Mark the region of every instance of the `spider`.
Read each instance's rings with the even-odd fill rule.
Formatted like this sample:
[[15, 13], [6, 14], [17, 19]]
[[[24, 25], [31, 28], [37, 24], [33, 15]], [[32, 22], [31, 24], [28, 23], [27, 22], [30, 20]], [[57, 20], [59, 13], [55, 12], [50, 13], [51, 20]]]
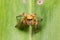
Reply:
[[[18, 28], [23, 30], [27, 28], [28, 26], [32, 26], [34, 30], [37, 30], [38, 28], [39, 20], [37, 20], [37, 19], [41, 18], [35, 15], [37, 14], [32, 13], [34, 14], [29, 14], [23, 13], [21, 15], [17, 16], [16, 17], [16, 18], [18, 21], [16, 26], [14, 27], [18, 27]], [[27, 26], [27, 27], [26, 28], [26, 26]]]

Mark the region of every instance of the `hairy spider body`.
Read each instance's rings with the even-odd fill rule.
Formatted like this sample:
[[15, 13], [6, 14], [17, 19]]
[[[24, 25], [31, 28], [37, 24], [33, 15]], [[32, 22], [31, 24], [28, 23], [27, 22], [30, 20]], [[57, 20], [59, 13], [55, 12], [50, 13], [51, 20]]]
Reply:
[[[38, 29], [38, 21], [35, 14], [31, 14], [31, 15], [30, 14], [25, 14], [24, 12], [23, 14], [16, 17], [17, 19], [21, 21], [18, 21], [16, 27], [20, 28], [20, 29], [24, 30], [24, 29], [26, 29], [27, 27], [26, 27], [26, 24], [27, 26], [32, 26], [34, 30], [37, 30]], [[18, 17], [22, 16], [23, 17], [23, 19], [18, 19]], [[33, 25], [33, 26], [32, 25]]]

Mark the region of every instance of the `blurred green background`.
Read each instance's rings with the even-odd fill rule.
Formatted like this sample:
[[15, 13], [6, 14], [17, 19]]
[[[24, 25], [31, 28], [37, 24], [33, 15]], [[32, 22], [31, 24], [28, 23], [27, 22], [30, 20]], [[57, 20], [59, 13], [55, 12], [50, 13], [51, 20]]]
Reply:
[[43, 29], [39, 32], [35, 34], [31, 37], [32, 39], [33, 40], [60, 40], [60, 0], [44, 0], [44, 4], [42, 5], [37, 5], [36, 2], [38, 0], [27, 0], [27, 3], [25, 4], [22, 3], [22, 0], [0, 0], [0, 40], [31, 40], [29, 36], [30, 35], [29, 32], [23, 32], [16, 29], [15, 26], [17, 22], [16, 21], [16, 16], [20, 14], [21, 13], [25, 12], [26, 13], [31, 13], [29, 12], [36, 13], [39, 17], [40, 15], [43, 19], [42, 23], [43, 25]]

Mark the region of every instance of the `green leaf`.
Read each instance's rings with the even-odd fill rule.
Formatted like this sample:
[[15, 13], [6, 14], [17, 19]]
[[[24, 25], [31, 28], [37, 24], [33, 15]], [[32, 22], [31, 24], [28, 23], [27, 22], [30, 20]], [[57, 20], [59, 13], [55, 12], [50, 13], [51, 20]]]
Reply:
[[[44, 0], [44, 4], [40, 5], [37, 5], [36, 2], [38, 0], [27, 0], [27, 4], [25, 6], [22, 2], [22, 0], [0, 0], [0, 40], [32, 40], [30, 39], [35, 40], [60, 40], [60, 0]], [[27, 32], [19, 30], [16, 29], [15, 26], [17, 24], [16, 20], [16, 16], [20, 14], [21, 13], [22, 13], [25, 12], [28, 14], [29, 13], [35, 13], [39, 16], [43, 18], [43, 22], [42, 20], [41, 24], [40, 26], [40, 21], [39, 24], [40, 27], [42, 24], [42, 30], [38, 30], [40, 31], [38, 32], [37, 33], [32, 35], [33, 36], [29, 36], [31, 35], [29, 30], [28, 29], [29, 32]], [[19, 19], [21, 18], [17, 18]], [[18, 21], [19, 21], [20, 20], [18, 20]], [[20, 26], [20, 25], [19, 24], [19, 26]]]

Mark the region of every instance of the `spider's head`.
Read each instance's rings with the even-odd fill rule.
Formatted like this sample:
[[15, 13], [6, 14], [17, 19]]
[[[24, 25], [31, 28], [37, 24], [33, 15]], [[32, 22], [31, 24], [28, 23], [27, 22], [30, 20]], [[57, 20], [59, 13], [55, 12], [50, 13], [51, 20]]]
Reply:
[[35, 14], [23, 14], [23, 15], [25, 19], [27, 24], [30, 25], [32, 24], [34, 20]]

